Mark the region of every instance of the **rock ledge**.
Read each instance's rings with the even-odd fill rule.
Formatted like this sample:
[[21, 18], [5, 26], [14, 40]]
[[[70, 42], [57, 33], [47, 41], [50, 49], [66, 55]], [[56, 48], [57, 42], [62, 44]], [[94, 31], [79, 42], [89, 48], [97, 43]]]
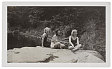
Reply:
[[10, 63], [104, 63], [103, 58], [98, 52], [89, 50], [79, 50], [73, 53], [71, 50], [65, 49], [57, 49], [43, 48], [38, 46], [36, 47], [27, 47], [19, 48], [15, 48], [11, 50], [8, 50], [7, 53], [7, 58], [8, 56], [7, 61]]

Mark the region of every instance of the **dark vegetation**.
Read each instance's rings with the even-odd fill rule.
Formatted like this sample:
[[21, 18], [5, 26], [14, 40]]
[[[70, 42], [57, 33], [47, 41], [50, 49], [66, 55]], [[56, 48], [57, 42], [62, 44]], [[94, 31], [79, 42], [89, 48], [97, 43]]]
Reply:
[[[105, 59], [105, 53], [106, 53], [105, 49], [106, 41], [105, 36], [106, 38], [105, 29], [105, 7], [101, 6], [103, 7], [98, 6], [96, 7], [74, 7], [76, 6], [72, 7], [58, 7], [45, 7], [23, 6], [8, 6], [7, 8], [7, 12], [8, 18], [7, 16], [8, 30], [8, 49], [16, 48], [26, 46], [40, 46], [41, 44], [41, 36], [43, 33], [43, 29], [47, 26], [48, 26], [52, 29], [53, 33], [56, 29], [60, 29], [62, 31], [63, 35], [63, 37], [67, 38], [70, 34], [72, 29], [77, 29], [78, 31], [78, 37], [80, 38], [80, 42], [83, 46], [83, 49], [88, 50], [95, 50], [101, 53], [104, 57]], [[51, 38], [53, 34], [52, 32], [51, 36]]]

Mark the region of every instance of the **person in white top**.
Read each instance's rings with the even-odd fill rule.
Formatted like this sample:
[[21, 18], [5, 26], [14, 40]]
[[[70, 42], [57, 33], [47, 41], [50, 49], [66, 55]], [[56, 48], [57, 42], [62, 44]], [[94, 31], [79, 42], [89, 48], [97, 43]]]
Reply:
[[71, 50], [74, 51], [78, 50], [81, 46], [81, 44], [79, 44], [79, 38], [77, 36], [77, 30], [75, 28], [73, 31], [72, 29], [71, 35], [69, 37], [69, 42], [71, 46], [70, 46], [67, 48]]
[[61, 31], [57, 30], [56, 29], [55, 35], [52, 37], [51, 42], [51, 46], [50, 44], [51, 48], [56, 49], [63, 49], [65, 46], [63, 42], [61, 36], [62, 38], [61, 33]]

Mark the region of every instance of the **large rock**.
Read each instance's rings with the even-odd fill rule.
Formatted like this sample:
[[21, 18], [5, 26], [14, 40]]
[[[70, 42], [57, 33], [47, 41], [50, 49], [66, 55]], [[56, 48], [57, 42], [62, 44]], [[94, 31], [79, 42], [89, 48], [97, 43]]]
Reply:
[[27, 47], [19, 48], [15, 48], [11, 50], [8, 50], [7, 55], [8, 58], [7, 59], [9, 63], [104, 63], [103, 58], [98, 52], [89, 50], [79, 50], [75, 52], [70, 51], [72, 50], [64, 49], [57, 49], [43, 48], [38, 46], [36, 47]]

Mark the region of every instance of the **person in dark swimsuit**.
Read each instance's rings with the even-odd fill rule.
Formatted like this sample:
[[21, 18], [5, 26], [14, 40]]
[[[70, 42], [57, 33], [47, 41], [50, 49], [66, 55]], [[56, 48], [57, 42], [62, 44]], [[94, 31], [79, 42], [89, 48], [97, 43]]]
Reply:
[[47, 27], [44, 29], [44, 34], [42, 36], [42, 47], [50, 47], [50, 42], [48, 40], [48, 34], [50, 33], [51, 29]]
[[78, 50], [81, 46], [81, 44], [79, 44], [79, 38], [77, 36], [77, 30], [76, 29], [72, 30], [71, 35], [70, 37], [69, 35], [69, 42], [71, 46], [70, 46], [67, 48], [71, 50], [74, 51]]
[[75, 47], [76, 45], [77, 47], [77, 39], [78, 39], [77, 37], [74, 41], [71, 37], [71, 41]]

